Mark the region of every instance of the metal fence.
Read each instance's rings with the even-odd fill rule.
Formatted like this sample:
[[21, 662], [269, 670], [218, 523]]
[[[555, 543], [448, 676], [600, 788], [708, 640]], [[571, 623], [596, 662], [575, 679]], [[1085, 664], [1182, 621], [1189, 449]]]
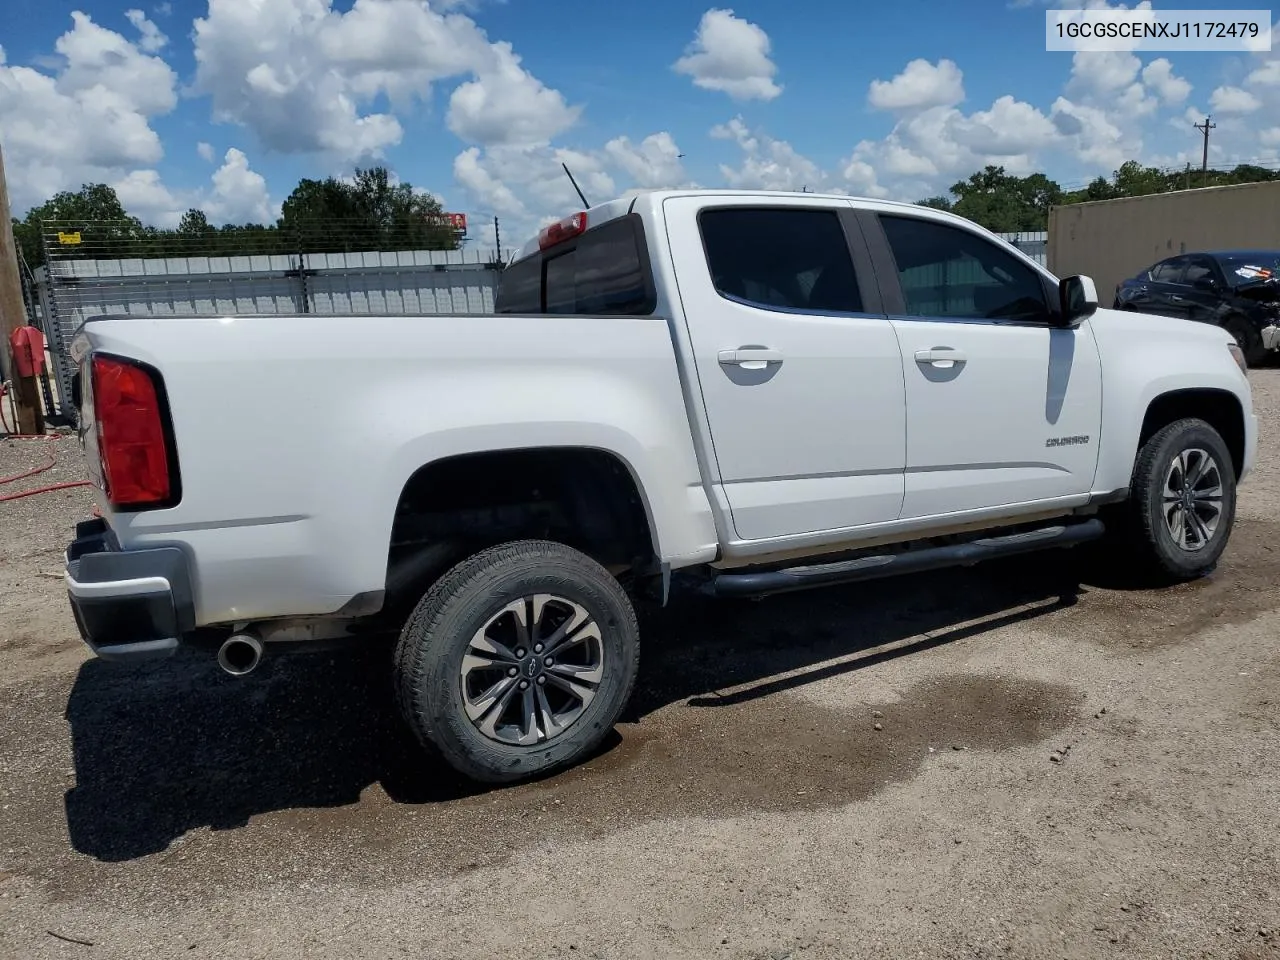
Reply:
[[[62, 416], [72, 418], [71, 387], [74, 371], [67, 348], [78, 326], [95, 316], [129, 314], [163, 317], [290, 313], [354, 316], [377, 314], [442, 315], [493, 313], [497, 278], [501, 268], [495, 252], [476, 248], [452, 250], [408, 249], [389, 250], [363, 249], [386, 238], [331, 223], [327, 232], [310, 231], [299, 238], [262, 229], [239, 238], [215, 232], [203, 236], [137, 235], [110, 224], [70, 225], [46, 223], [42, 239], [44, 264], [33, 271], [35, 293], [33, 311], [49, 342]], [[238, 245], [248, 249], [295, 249], [299, 252], [221, 253]]]

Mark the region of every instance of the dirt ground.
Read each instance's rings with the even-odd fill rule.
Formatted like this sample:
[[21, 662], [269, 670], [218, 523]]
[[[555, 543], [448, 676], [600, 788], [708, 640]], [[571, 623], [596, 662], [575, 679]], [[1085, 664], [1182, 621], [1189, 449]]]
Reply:
[[[1144, 957], [1280, 958], [1280, 563], [1279, 370], [1253, 374], [1262, 434], [1259, 470], [1240, 491], [1239, 521], [1221, 569], [1203, 582], [1163, 591], [1140, 591], [1065, 554], [743, 604], [686, 599], [644, 616], [645, 658], [636, 702], [604, 753], [586, 765], [539, 784], [483, 792], [422, 758], [390, 711], [385, 648], [271, 659], [247, 679], [228, 678], [204, 655], [127, 668], [89, 659], [76, 637], [60, 583], [61, 549], [92, 503], [82, 488], [0, 504], [0, 956], [7, 958], [583, 958]], [[56, 468], [0, 491], [79, 478], [77, 447], [0, 441], [0, 477], [58, 457]]]

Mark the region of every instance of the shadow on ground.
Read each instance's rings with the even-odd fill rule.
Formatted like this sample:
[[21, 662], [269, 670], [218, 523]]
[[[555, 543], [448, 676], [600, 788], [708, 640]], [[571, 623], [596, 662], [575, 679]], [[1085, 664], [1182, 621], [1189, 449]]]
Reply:
[[[65, 796], [68, 831], [74, 849], [104, 861], [127, 860], [160, 851], [186, 832], [206, 825], [216, 830], [240, 827], [256, 814], [295, 808], [324, 808], [355, 803], [372, 783], [399, 803], [430, 804], [473, 796], [482, 790], [424, 753], [394, 714], [390, 693], [390, 648], [269, 658], [247, 679], [223, 675], [208, 655], [185, 652], [167, 661], [128, 667], [90, 659], [78, 674], [67, 706], [77, 783]], [[624, 721], [643, 733], [645, 716], [670, 703], [721, 708], [976, 635], [1001, 624], [1025, 620], [1074, 603], [1079, 586], [1070, 565], [1052, 556], [988, 565], [977, 571], [947, 572], [745, 602], [719, 602], [688, 595], [676, 597], [667, 609], [642, 611], [645, 648], [637, 690]], [[898, 649], [857, 654], [922, 635], [928, 637]], [[607, 754], [623, 740], [615, 733], [601, 751]], [[745, 713], [732, 722], [751, 722]]]

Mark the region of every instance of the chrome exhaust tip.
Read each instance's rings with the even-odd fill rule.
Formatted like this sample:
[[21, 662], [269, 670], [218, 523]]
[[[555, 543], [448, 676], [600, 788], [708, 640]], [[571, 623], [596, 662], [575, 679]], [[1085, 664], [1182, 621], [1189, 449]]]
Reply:
[[264, 649], [261, 639], [250, 633], [241, 633], [229, 637], [220, 647], [217, 654], [218, 665], [227, 673], [234, 676], [244, 676], [256, 668], [260, 662]]

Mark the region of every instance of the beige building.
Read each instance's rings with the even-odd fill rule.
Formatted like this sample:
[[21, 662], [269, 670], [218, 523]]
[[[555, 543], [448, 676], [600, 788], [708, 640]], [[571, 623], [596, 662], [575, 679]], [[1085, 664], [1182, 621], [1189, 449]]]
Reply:
[[1095, 279], [1101, 305], [1111, 306], [1117, 283], [1158, 261], [1185, 252], [1240, 249], [1280, 249], [1280, 181], [1194, 189], [1147, 196], [1056, 206], [1049, 211], [1047, 266], [1058, 278], [1083, 273]]

